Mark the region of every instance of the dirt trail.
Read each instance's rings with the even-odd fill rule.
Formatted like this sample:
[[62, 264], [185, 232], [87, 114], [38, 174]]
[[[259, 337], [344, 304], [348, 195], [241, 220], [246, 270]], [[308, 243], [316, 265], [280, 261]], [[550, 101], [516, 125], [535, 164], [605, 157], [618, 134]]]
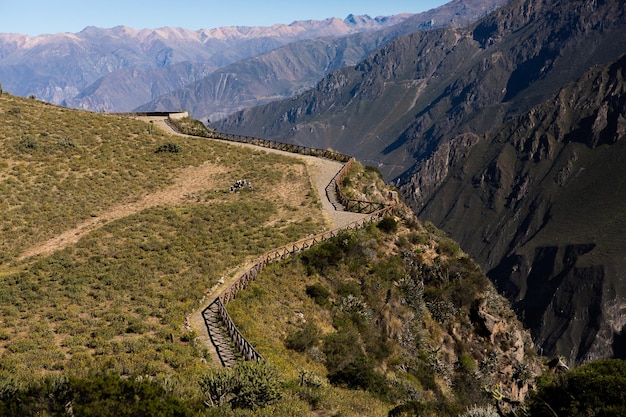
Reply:
[[[321, 202], [325, 219], [331, 229], [345, 226], [366, 216], [367, 215], [336, 210], [326, 195], [326, 187], [344, 165], [340, 162], [306, 155], [295, 154], [273, 149], [260, 147], [248, 144], [232, 142], [233, 146], [245, 146], [263, 150], [270, 153], [276, 153], [299, 158], [305, 161], [311, 183], [313, 187], [317, 192]], [[210, 304], [218, 294], [225, 289], [247, 269], [251, 266], [253, 259], [248, 262], [236, 266], [219, 279], [218, 283], [213, 287], [207, 290], [198, 307], [187, 316], [185, 325], [189, 330], [193, 330], [197, 336], [196, 341], [209, 349], [211, 356], [211, 362], [214, 367], [222, 366], [216, 350], [210, 339], [202, 313]], [[161, 118], [151, 118], [147, 121], [152, 121], [155, 125], [171, 134], [178, 134]]]
[[98, 216], [83, 222], [74, 228], [66, 231], [51, 239], [30, 248], [20, 255], [17, 260], [22, 260], [29, 257], [45, 254], [51, 254], [77, 242], [81, 238], [91, 232], [107, 224], [119, 219], [159, 205], [174, 205], [183, 201], [191, 194], [214, 186], [215, 175], [226, 171], [222, 167], [206, 163], [197, 167], [189, 167], [182, 170], [173, 185], [146, 196], [135, 202], [113, 206]]

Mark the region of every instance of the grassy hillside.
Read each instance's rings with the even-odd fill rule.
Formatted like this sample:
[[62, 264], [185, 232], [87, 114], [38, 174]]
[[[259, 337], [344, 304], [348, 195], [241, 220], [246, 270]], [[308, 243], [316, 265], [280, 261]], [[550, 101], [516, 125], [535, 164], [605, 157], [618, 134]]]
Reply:
[[[77, 413], [120, 415], [194, 415], [403, 415], [457, 416], [474, 404], [485, 406], [500, 396], [515, 401], [523, 399], [538, 368], [529, 337], [477, 266], [454, 243], [431, 225], [421, 226], [404, 206], [399, 215], [358, 231], [350, 231], [289, 260], [269, 266], [255, 283], [228, 306], [238, 327], [267, 359], [266, 365], [241, 365], [230, 371], [211, 369], [208, 351], [184, 322], [219, 279], [245, 260], [325, 228], [317, 195], [300, 160], [199, 138], [166, 135], [149, 123], [114, 116], [73, 111], [3, 94], [0, 99], [2, 165], [0, 171], [3, 240], [0, 267], [0, 412], [9, 415], [35, 415], [46, 410], [52, 415], [65, 415], [68, 405]], [[347, 196], [383, 201], [398, 197], [383, 184], [379, 171], [356, 164], [343, 184]], [[232, 194], [229, 186], [245, 177], [254, 187]]]
[[[108, 368], [125, 375], [145, 375], [165, 381], [187, 396], [197, 393], [196, 375], [207, 370], [204, 350], [184, 327], [185, 318], [223, 274], [243, 260], [320, 230], [323, 226], [318, 200], [300, 160], [196, 138], [170, 136], [143, 122], [114, 116], [74, 111], [4, 94], [0, 98], [0, 223], [0, 375], [24, 382], [43, 375], [67, 372], [85, 376], [90, 370]], [[21, 257], [34, 247], [45, 247], [45, 243], [59, 234], [74, 230], [82, 236], [76, 243], [53, 242], [53, 247], [33, 257]], [[168, 192], [176, 196], [176, 188], [194, 181], [201, 181], [193, 193], [168, 199]], [[230, 185], [242, 178], [250, 180], [255, 190], [230, 193]], [[193, 172], [204, 173], [195, 179]]]

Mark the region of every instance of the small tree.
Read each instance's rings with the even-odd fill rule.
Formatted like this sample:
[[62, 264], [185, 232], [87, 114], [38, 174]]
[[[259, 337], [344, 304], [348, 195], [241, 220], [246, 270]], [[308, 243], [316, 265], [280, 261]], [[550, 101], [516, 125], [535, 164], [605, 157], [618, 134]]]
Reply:
[[377, 227], [382, 231], [389, 234], [394, 233], [397, 231], [398, 227], [397, 221], [391, 217], [385, 217], [378, 223]]
[[289, 334], [285, 341], [286, 348], [300, 352], [304, 352], [318, 344], [321, 336], [321, 332], [313, 322], [307, 322], [301, 330], [298, 330]]
[[182, 152], [182, 148], [181, 146], [177, 144], [172, 142], [169, 142], [159, 146], [155, 152], [158, 153], [178, 153]]
[[256, 409], [273, 403], [281, 398], [281, 383], [278, 373], [275, 368], [264, 362], [243, 362], [231, 369], [222, 369], [215, 371], [204, 377], [199, 381], [201, 389], [208, 400], [207, 403], [213, 406], [218, 406], [229, 403], [233, 408]]
[[0, 82], [0, 95], [2, 95], [3, 90], [2, 89], [2, 85]]

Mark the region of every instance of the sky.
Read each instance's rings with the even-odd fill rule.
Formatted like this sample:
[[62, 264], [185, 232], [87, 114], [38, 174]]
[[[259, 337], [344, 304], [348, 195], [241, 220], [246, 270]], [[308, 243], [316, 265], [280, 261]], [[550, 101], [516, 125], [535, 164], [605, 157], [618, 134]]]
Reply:
[[357, 15], [367, 14], [372, 17], [392, 15], [405, 12], [418, 13], [440, 6], [450, 0], [264, 0], [191, 0], [185, 1], [141, 0], [0, 0], [0, 33], [17, 33], [32, 36], [64, 32], [76, 33], [88, 26], [107, 28], [122, 25], [138, 29], [153, 29], [166, 26], [179, 27], [195, 30], [200, 29], [209, 29], [226, 26], [269, 26], [276, 23], [288, 24], [298, 20], [319, 20], [330, 17], [344, 18], [351, 13]]

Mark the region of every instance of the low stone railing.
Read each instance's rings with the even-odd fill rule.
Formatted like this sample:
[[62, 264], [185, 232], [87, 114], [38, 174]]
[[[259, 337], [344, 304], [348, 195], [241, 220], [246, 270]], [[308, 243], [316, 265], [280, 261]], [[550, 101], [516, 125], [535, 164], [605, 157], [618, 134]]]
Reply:
[[349, 161], [352, 157], [330, 149], [322, 149], [300, 145], [291, 144], [280, 142], [249, 136], [212, 132], [208, 137], [216, 139], [249, 144], [294, 153], [330, 159], [345, 163]]

